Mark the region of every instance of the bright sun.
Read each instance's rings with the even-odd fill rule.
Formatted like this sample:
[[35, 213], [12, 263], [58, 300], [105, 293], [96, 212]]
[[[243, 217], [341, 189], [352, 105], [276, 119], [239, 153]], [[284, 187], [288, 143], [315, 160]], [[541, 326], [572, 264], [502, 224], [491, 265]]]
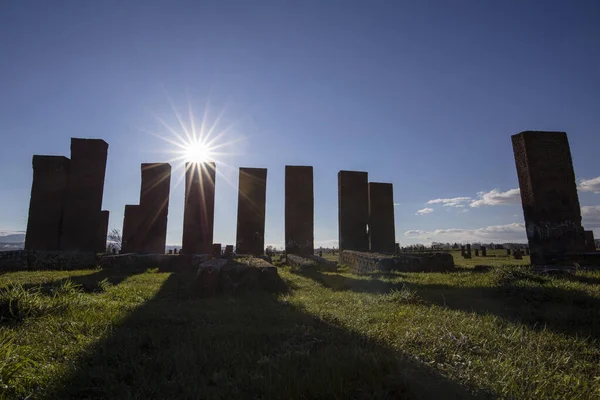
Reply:
[[188, 144], [185, 150], [185, 157], [186, 161], [199, 163], [209, 161], [212, 157], [211, 151], [209, 145], [198, 140]]

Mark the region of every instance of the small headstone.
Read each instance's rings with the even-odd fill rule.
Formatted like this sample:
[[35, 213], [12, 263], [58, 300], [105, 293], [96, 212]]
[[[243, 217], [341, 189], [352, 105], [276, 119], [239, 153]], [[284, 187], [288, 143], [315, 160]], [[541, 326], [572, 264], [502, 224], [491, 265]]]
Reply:
[[525, 253], [528, 257], [530, 254], [530, 249], [528, 248], [525, 249]]
[[481, 249], [481, 256], [483, 257], [487, 257], [487, 248], [484, 246], [482, 246]]
[[169, 249], [168, 252], [169, 255], [172, 255], [173, 254], [173, 250], [171, 249]]
[[115, 248], [112, 249], [112, 254], [115, 255], [117, 254], [117, 249]]
[[222, 247], [221, 243], [213, 243], [212, 248], [212, 256], [215, 258], [217, 258], [221, 256], [221, 247]]
[[174, 254], [178, 254], [178, 250], [176, 247], [173, 251]]
[[513, 254], [514, 259], [518, 260], [522, 260], [522, 255], [521, 251], [517, 249], [517, 250], [514, 251]]
[[472, 245], [468, 244], [466, 246], [466, 252], [468, 256], [468, 258], [471, 258], [472, 255], [471, 250], [471, 246]]
[[319, 252], [319, 257], [322, 257], [323, 255], [323, 253], [321, 249]]
[[463, 245], [461, 245], [461, 256], [463, 256], [464, 258], [465, 252], [465, 246]]
[[478, 257], [479, 255], [479, 250], [477, 249], [475, 249], [475, 256]]
[[232, 257], [233, 255], [233, 245], [226, 245], [225, 248], [225, 257], [228, 258]]
[[507, 255], [510, 256], [511, 254], [511, 250], [510, 249], [506, 249]]

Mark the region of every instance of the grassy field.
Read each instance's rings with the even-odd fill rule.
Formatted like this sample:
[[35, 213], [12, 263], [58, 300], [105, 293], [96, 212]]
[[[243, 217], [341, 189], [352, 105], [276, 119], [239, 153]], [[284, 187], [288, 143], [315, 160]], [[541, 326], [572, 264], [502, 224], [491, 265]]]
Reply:
[[538, 276], [522, 266], [499, 268], [486, 272], [475, 272], [471, 267], [478, 264], [514, 264], [514, 260], [496, 258], [464, 260], [455, 256], [459, 268], [453, 273], [402, 273], [356, 276], [346, 272], [297, 274], [282, 266], [279, 273], [287, 288], [279, 293], [250, 293], [233, 297], [199, 298], [191, 286], [192, 276], [156, 272], [93, 270], [62, 272], [19, 272], [0, 275], [0, 396], [7, 398], [61, 399], [106, 398], [283, 398], [552, 398], [579, 399], [600, 398], [600, 273], [581, 272], [564, 276]]

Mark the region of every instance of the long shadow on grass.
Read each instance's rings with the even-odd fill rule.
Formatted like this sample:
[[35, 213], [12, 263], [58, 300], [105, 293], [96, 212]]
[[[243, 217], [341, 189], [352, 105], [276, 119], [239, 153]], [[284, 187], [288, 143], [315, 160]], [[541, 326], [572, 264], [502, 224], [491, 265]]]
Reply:
[[[376, 279], [356, 279], [345, 276], [312, 271], [301, 275], [311, 278], [324, 286], [336, 291], [352, 291], [364, 293], [387, 293], [394, 290], [415, 289], [417, 296], [427, 304], [433, 304], [453, 309], [482, 314], [493, 314], [513, 322], [526, 324], [535, 329], [549, 329], [557, 332], [580, 337], [589, 337], [600, 339], [600, 299], [591, 296], [581, 290], [560, 288], [550, 284], [550, 278], [532, 274], [498, 282], [497, 286], [462, 287], [440, 284], [419, 284], [404, 282], [387, 282]], [[398, 275], [387, 275], [393, 277], [398, 277]]]
[[463, 387], [443, 377], [432, 369], [362, 336], [311, 315], [287, 303], [284, 294], [262, 292], [202, 299], [195, 296], [191, 276], [184, 274], [172, 274], [164, 283], [153, 299], [142, 305], [120, 324], [108, 338], [94, 346], [73, 365], [69, 375], [54, 383], [43, 398], [183, 398], [443, 398], [474, 398]]

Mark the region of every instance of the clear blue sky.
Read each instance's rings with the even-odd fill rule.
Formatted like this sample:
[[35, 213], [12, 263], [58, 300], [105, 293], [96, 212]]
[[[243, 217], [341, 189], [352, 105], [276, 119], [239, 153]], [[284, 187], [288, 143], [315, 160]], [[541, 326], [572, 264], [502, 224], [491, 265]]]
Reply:
[[[518, 201], [517, 180], [509, 135], [528, 129], [567, 131], [578, 180], [585, 180], [579, 193], [587, 227], [600, 227], [600, 174], [600, 1], [314, 1], [54, 1], [50, 2], [15, 0], [0, 4], [0, 232], [25, 230], [32, 176], [32, 154], [69, 154], [69, 137], [102, 138], [110, 143], [103, 208], [110, 210], [110, 227], [121, 228], [125, 204], [138, 203], [141, 162], [168, 161], [173, 146], [146, 132], [169, 135], [157, 118], [178, 127], [172, 107], [186, 114], [189, 103], [200, 121], [209, 103], [207, 121], [212, 124], [222, 112], [216, 131], [231, 127], [221, 142], [237, 141], [221, 149], [228, 153], [218, 165], [215, 226], [215, 241], [234, 244], [237, 203], [237, 167], [268, 167], [266, 244], [283, 245], [284, 165], [313, 165], [315, 177], [315, 245], [337, 244], [337, 173], [340, 169], [368, 171], [370, 180], [394, 183], [397, 241], [405, 244], [435, 240], [524, 240], [522, 209]], [[184, 171], [174, 164], [169, 215], [168, 244], [181, 244], [184, 185], [175, 186]]]

